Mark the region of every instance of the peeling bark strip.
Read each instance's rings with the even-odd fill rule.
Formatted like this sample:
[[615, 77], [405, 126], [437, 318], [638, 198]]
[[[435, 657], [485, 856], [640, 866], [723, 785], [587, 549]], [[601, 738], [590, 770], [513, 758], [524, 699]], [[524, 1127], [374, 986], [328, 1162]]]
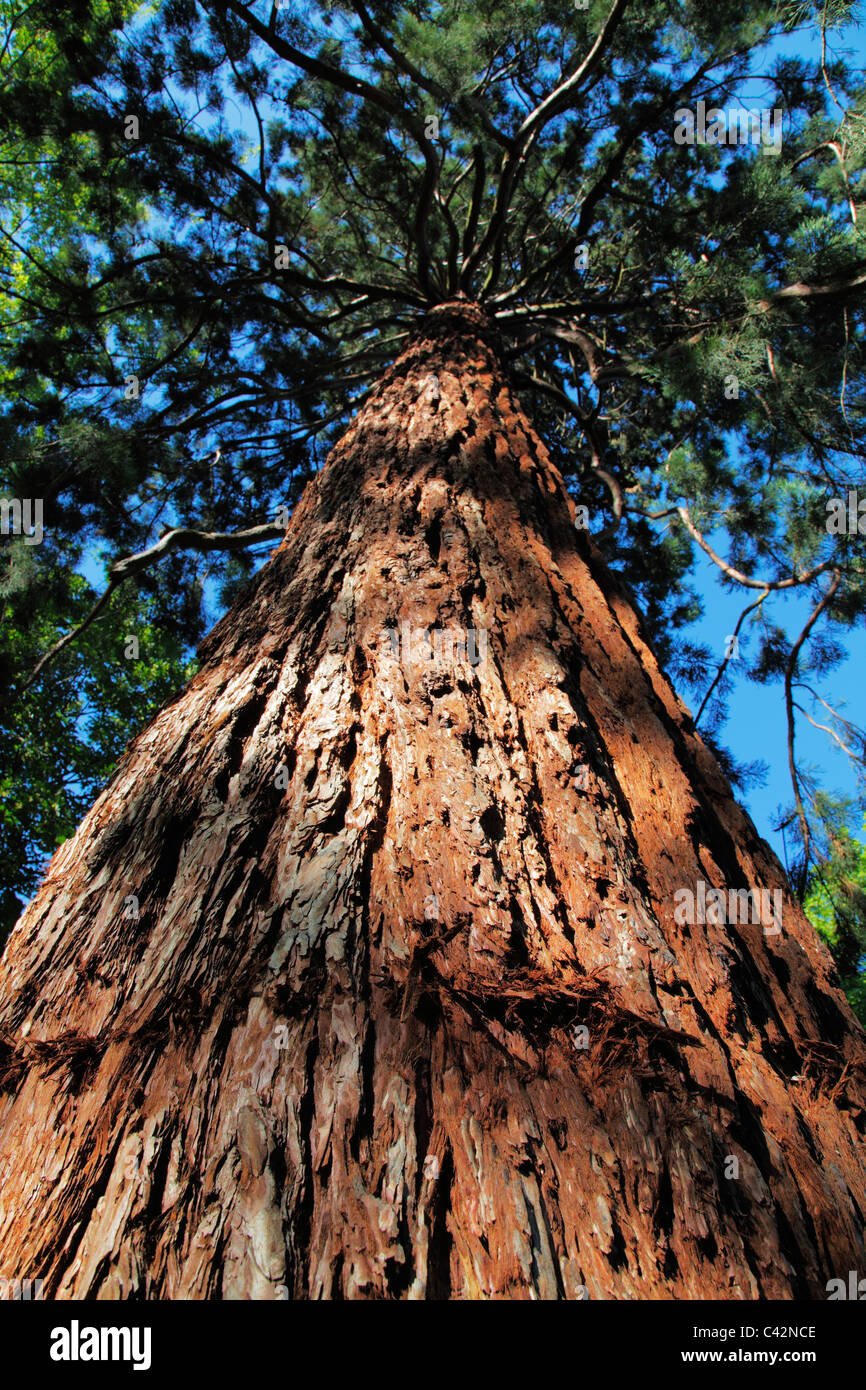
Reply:
[[[53, 861], [45, 882], [13, 933], [0, 969], [0, 1276], [42, 1278], [49, 1298], [572, 1298], [825, 1297], [828, 1279], [865, 1271], [864, 1040], [835, 982], [829, 955], [786, 893], [781, 934], [765, 936], [760, 924], [675, 921], [677, 889], [782, 890], [783, 871], [745, 816], [656, 663], [633, 607], [573, 521], [573, 505], [499, 368], [492, 328], [474, 305], [433, 309], [307, 491], [275, 556], [202, 646], [202, 671], [130, 746], [113, 781]], [[388, 634], [402, 627], [488, 634], [484, 662], [401, 662]]]

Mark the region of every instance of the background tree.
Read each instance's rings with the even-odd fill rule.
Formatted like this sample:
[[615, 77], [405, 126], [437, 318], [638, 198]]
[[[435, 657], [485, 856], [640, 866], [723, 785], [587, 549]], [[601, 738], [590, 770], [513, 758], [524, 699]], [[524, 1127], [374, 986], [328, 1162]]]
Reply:
[[837, 829], [821, 861], [815, 866], [804, 903], [807, 914], [829, 945], [838, 966], [843, 987], [860, 1021], [866, 1024], [866, 846], [852, 836], [843, 823]]
[[[21, 896], [32, 894], [43, 872], [46, 848], [52, 851], [69, 836], [113, 770], [121, 752], [156, 704], [169, 698], [193, 671], [171, 629], [149, 620], [154, 604], [130, 590], [114, 599], [105, 621], [88, 628], [87, 635], [54, 666], [50, 684], [8, 707], [0, 734], [2, 775], [0, 785], [0, 909], [9, 928], [21, 913]], [[68, 590], [61, 586], [54, 604], [43, 590], [38, 616], [29, 611], [27, 583], [2, 596], [4, 618], [0, 634], [0, 664], [7, 671], [20, 665], [25, 652], [33, 663], [60, 639], [57, 617], [89, 612], [95, 599], [84, 577], [67, 572]]]

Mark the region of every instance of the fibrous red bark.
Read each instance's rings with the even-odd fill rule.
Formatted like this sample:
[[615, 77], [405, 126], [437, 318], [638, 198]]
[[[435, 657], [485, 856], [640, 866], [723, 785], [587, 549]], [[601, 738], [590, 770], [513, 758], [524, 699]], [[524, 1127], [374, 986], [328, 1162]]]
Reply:
[[[46, 1295], [64, 1298], [826, 1297], [826, 1280], [865, 1268], [864, 1037], [839, 990], [830, 960], [660, 669], [630, 599], [573, 523], [574, 507], [500, 368], [494, 332], [478, 307], [452, 303], [429, 313], [307, 491], [276, 554], [203, 645], [200, 673], [130, 746], [112, 782], [55, 860], [11, 937], [0, 970], [0, 1274], [44, 1278]], [[675, 893], [698, 887], [784, 891], [782, 928], [676, 920]], [[414, 634], [440, 630], [432, 660]]]

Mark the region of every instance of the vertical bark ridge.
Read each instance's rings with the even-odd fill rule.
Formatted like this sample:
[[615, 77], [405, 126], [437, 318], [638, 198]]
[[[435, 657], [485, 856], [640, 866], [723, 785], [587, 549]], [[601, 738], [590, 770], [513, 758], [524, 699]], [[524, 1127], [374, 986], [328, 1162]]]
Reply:
[[[0, 1273], [43, 1278], [55, 1297], [569, 1298], [824, 1297], [827, 1279], [864, 1267], [863, 1038], [837, 985], [829, 955], [787, 893], [781, 935], [765, 936], [760, 925], [678, 924], [673, 893], [688, 886], [784, 888], [783, 870], [741, 809], [659, 666], [629, 597], [573, 523], [573, 504], [500, 367], [494, 331], [476, 306], [456, 304], [431, 311], [307, 490], [275, 555], [201, 647], [201, 671], [131, 744], [109, 786], [56, 857], [0, 963]], [[412, 662], [392, 647], [402, 627], [486, 632], [486, 659]]]

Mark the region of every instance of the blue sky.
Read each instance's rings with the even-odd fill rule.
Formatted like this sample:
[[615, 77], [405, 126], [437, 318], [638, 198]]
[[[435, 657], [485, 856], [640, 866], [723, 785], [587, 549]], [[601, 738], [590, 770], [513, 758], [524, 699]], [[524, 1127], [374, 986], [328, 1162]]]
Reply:
[[[782, 681], [759, 685], [745, 677], [749, 646], [741, 644], [741, 661], [729, 663], [735, 680], [728, 702], [728, 718], [718, 735], [739, 762], [763, 761], [769, 767], [765, 785], [737, 795], [739, 801], [747, 808], [761, 836], [770, 842], [783, 863], [785, 857], [782, 835], [773, 831], [780, 807], [791, 806], [793, 799], [787, 763], [787, 729]], [[744, 590], [726, 594], [718, 584], [718, 569], [702, 555], [695, 571], [695, 585], [704, 602], [704, 617], [687, 632], [723, 658], [726, 640], [744, 607], [757, 595]], [[862, 724], [866, 715], [866, 643], [861, 625], [851, 631], [845, 642], [848, 658], [824, 680], [815, 683], [816, 689], [841, 713]], [[829, 737], [800, 717], [797, 723], [796, 747], [798, 764], [822, 770], [820, 780], [827, 791], [854, 796], [857, 778], [850, 761]], [[773, 594], [767, 599], [768, 616], [794, 635], [801, 630], [816, 600], [799, 591]], [[701, 702], [680, 691], [688, 707], [696, 714]]]

